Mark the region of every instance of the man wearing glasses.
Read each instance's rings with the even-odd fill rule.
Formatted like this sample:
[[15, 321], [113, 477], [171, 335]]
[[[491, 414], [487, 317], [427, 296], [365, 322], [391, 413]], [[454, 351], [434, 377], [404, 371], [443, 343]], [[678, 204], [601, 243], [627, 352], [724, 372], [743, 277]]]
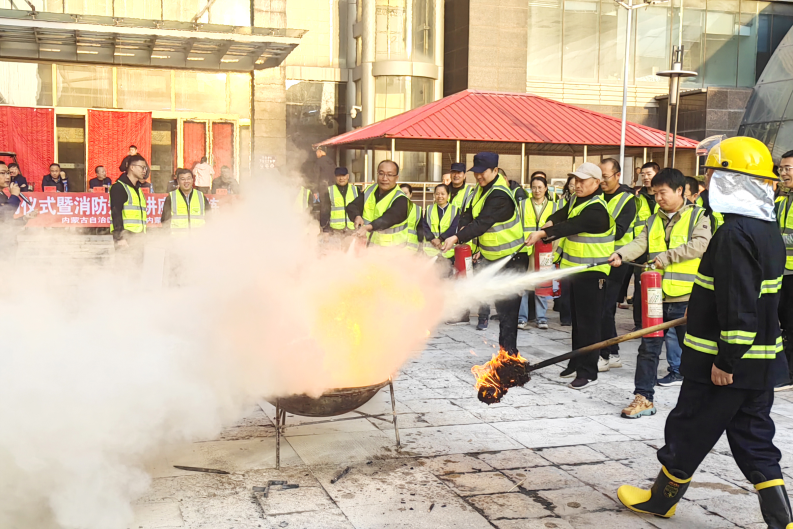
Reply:
[[347, 205], [346, 212], [349, 219], [353, 220], [355, 229], [354, 235], [367, 239], [367, 244], [379, 246], [406, 246], [408, 239], [408, 225], [407, 220], [409, 208], [409, 201], [407, 197], [397, 186], [399, 167], [395, 161], [385, 160], [378, 165], [377, 184], [373, 185]]
[[130, 156], [128, 168], [126, 173], [121, 175], [117, 181], [110, 188], [111, 226], [110, 230], [117, 248], [128, 247], [131, 239], [146, 232], [147, 216], [147, 205], [145, 196], [140, 189], [148, 174], [148, 164], [141, 155]]
[[24, 225], [27, 220], [36, 216], [38, 212], [33, 210], [24, 216], [24, 219], [15, 219], [14, 216], [21, 203], [21, 190], [19, 185], [12, 181], [12, 176], [7, 165], [3, 162], [0, 162], [0, 263], [5, 258], [10, 258], [14, 256], [16, 249], [16, 228]]
[[[776, 386], [775, 391], [783, 391], [793, 389], [793, 343], [790, 342], [793, 338], [793, 219], [790, 214], [793, 201], [793, 196], [789, 194], [777, 202], [776, 213], [786, 250], [786, 260], [778, 311], [790, 376], [786, 382]], [[789, 190], [793, 190], [793, 150], [783, 153], [779, 166], [779, 176], [784, 184]]]

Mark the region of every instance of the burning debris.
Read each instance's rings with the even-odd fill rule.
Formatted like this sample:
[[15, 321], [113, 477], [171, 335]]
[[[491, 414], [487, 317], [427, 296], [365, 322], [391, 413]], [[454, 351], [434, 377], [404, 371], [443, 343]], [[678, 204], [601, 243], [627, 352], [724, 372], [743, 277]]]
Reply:
[[528, 372], [529, 362], [518, 353], [513, 356], [502, 348], [498, 354], [494, 354], [491, 360], [483, 365], [471, 367], [471, 371], [476, 378], [477, 398], [487, 404], [498, 403], [506, 394], [508, 389], [517, 386], [522, 386], [531, 380]]

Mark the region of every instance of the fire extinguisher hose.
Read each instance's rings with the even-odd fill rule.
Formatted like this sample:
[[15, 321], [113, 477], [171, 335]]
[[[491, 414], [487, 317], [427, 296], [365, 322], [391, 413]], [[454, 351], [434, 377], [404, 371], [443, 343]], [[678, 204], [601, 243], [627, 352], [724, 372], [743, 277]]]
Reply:
[[664, 330], [681, 325], [686, 323], [688, 317], [684, 317], [657, 325], [622, 335], [581, 348], [569, 352], [540, 362], [534, 365], [529, 366], [526, 370], [528, 372], [534, 371], [548, 366], [556, 364], [587, 353], [630, 340], [640, 338], [651, 333]]

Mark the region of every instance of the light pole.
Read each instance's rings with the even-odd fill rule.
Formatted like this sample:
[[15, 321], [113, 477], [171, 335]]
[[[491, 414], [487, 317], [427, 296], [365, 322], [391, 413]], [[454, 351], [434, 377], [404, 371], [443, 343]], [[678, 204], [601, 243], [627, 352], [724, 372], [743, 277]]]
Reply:
[[631, 28], [632, 30], [632, 16], [633, 10], [643, 7], [667, 2], [668, 0], [645, 0], [635, 5], [632, 0], [628, 0], [628, 4], [621, 0], [615, 0], [617, 4], [621, 6], [627, 10], [627, 19], [626, 38], [624, 60], [623, 83], [622, 115], [620, 149], [620, 165], [624, 175], [625, 171], [624, 163], [625, 159], [625, 147], [627, 115], [627, 103], [628, 81], [630, 62]]
[[673, 137], [672, 158], [672, 163], [671, 167], [675, 167], [676, 143], [676, 139], [678, 126], [679, 110], [680, 78], [691, 77], [697, 76], [696, 72], [683, 70], [682, 66], [684, 51], [684, 46], [674, 46], [673, 52], [672, 69], [660, 72], [656, 75], [669, 78], [669, 94], [668, 98], [665, 142], [664, 161], [664, 167], [668, 166], [670, 123], [673, 107], [675, 112], [675, 121]]

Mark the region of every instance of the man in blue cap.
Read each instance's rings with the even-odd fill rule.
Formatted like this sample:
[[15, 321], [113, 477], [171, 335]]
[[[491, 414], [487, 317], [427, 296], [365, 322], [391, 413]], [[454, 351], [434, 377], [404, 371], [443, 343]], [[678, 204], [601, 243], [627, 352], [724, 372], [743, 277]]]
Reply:
[[[456, 244], [464, 244], [477, 239], [474, 250], [481, 253], [481, 259], [488, 263], [512, 256], [505, 268], [525, 272], [528, 267], [528, 254], [516, 253], [523, 243], [523, 228], [517, 204], [505, 178], [499, 175], [498, 162], [499, 158], [496, 153], [483, 152], [474, 156], [474, 166], [470, 169], [474, 174], [478, 184], [473, 193], [470, 202], [466, 203], [460, 221], [461, 228], [457, 235], [447, 238], [441, 251], [446, 252]], [[518, 294], [497, 302], [496, 306], [499, 316], [499, 345], [509, 354], [516, 355], [518, 351], [516, 342], [520, 297]]]
[[359, 196], [356, 186], [349, 184], [349, 173], [346, 167], [337, 167], [334, 172], [335, 184], [328, 187], [321, 198], [320, 203], [320, 225], [325, 233], [330, 233], [343, 234], [354, 229], [354, 222], [346, 216], [346, 206]]
[[466, 185], [466, 168], [464, 163], [453, 163], [451, 166], [451, 179], [449, 199], [449, 203], [455, 206], [459, 211], [463, 211], [464, 205], [468, 203], [474, 191], [474, 187], [470, 185]]

